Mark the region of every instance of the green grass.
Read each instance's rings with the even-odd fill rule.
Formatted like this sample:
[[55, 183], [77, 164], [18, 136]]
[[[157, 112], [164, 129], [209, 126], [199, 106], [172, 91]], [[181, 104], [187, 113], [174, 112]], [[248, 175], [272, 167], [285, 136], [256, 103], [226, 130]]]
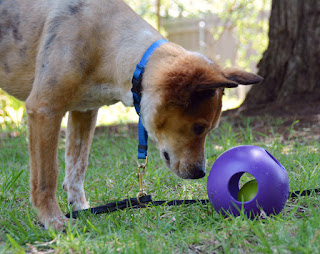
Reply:
[[[38, 222], [36, 212], [31, 206], [29, 200], [29, 175], [26, 130], [22, 128], [20, 136], [11, 138], [5, 132], [0, 137], [0, 253], [22, 253], [26, 252], [61, 253], [253, 253], [320, 253], [320, 213], [319, 208], [320, 200], [318, 196], [303, 197], [289, 201], [281, 214], [263, 219], [251, 221], [243, 216], [224, 218], [215, 212], [211, 204], [207, 205], [196, 204], [187, 206], [165, 207], [161, 206], [137, 210], [127, 210], [115, 212], [111, 214], [91, 215], [83, 215], [67, 228], [66, 232], [45, 231]], [[207, 169], [209, 172], [213, 163], [222, 152], [237, 145], [252, 144], [264, 147], [284, 165], [289, 175], [291, 190], [320, 187], [320, 140], [307, 131], [310, 127], [306, 123], [261, 117], [239, 119], [235, 122], [224, 118], [219, 127], [208, 136], [206, 144]], [[90, 165], [87, 172], [85, 188], [87, 197], [92, 206], [102, 205], [111, 201], [135, 196], [138, 190], [138, 183], [136, 177], [136, 134], [119, 127], [116, 131], [97, 131], [93, 143], [89, 160]], [[160, 159], [154, 143], [150, 142], [149, 161], [144, 181], [148, 194], [152, 194], [154, 200], [187, 199], [206, 199], [206, 178], [198, 180], [183, 180], [168, 171]], [[58, 201], [64, 212], [68, 212], [66, 193], [62, 191], [62, 183], [64, 175], [64, 140], [61, 138], [59, 154], [60, 169], [58, 193]]]

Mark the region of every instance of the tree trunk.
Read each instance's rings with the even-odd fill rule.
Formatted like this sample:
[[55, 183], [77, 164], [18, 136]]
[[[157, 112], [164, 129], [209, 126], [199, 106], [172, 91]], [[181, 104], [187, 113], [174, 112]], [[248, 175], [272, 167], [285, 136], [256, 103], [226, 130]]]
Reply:
[[274, 104], [286, 105], [299, 102], [320, 102], [320, 0], [273, 0], [270, 19], [269, 38], [269, 45], [258, 65], [259, 69], [259, 75], [264, 77], [264, 81], [259, 85], [253, 86], [247, 95], [242, 107], [247, 108], [252, 108], [259, 105], [269, 105]]

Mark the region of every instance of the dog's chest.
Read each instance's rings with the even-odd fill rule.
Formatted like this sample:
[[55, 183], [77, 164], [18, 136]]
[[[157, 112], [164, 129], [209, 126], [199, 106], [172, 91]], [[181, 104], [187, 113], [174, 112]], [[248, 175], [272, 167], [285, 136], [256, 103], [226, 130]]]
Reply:
[[102, 84], [98, 85], [94, 85], [89, 88], [79, 102], [73, 109], [74, 110], [86, 110], [91, 109], [98, 108], [104, 105], [110, 105], [115, 103], [119, 101], [120, 93], [119, 89], [111, 88], [111, 86], [107, 84]]
[[111, 86], [110, 84], [100, 84], [98, 85], [94, 85], [89, 88], [78, 103], [71, 110], [76, 110], [83, 111], [87, 110], [101, 107], [101, 106], [114, 104], [120, 101], [122, 101], [126, 106], [130, 106], [132, 103], [132, 98], [131, 91], [127, 92], [120, 88]]

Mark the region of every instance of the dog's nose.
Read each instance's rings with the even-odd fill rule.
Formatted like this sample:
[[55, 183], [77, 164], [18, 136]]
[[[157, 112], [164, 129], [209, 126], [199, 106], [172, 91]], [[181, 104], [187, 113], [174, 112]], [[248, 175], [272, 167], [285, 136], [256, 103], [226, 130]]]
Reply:
[[205, 172], [201, 170], [197, 170], [199, 171], [196, 171], [193, 175], [192, 179], [196, 179], [203, 178], [205, 176]]
[[170, 162], [170, 158], [169, 154], [165, 151], [164, 150], [163, 154], [165, 158], [168, 162]]
[[202, 178], [204, 177], [206, 173], [205, 170], [202, 169], [202, 167], [198, 167], [196, 165], [191, 172], [192, 172], [191, 180], [192, 179], [197, 179]]

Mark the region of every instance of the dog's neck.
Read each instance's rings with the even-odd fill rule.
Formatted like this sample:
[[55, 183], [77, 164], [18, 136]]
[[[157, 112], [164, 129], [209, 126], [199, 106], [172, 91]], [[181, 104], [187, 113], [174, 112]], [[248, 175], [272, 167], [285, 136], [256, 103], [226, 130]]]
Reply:
[[163, 75], [161, 73], [168, 69], [177, 58], [190, 53], [178, 45], [171, 43], [166, 43], [160, 47], [155, 50], [146, 66], [142, 81], [141, 113], [143, 124], [148, 132], [149, 136], [152, 140], [157, 141], [156, 137], [154, 133], [156, 126], [154, 126], [155, 121], [154, 120], [157, 111], [162, 104], [163, 97], [162, 99], [161, 84], [162, 84], [161, 79]]
[[[132, 106], [133, 104], [131, 92], [132, 83], [131, 85], [132, 76], [136, 66], [140, 61], [143, 55], [153, 42], [164, 37], [153, 27], [144, 20], [137, 14], [123, 1], [117, 1], [111, 0], [106, 2], [98, 8], [105, 8], [103, 14], [99, 13], [95, 15], [99, 18], [98, 28], [102, 30], [104, 51], [103, 59], [100, 67], [99, 76], [110, 78], [104, 82], [110, 84], [110, 89], [115, 90], [115, 94], [118, 94], [117, 99], [121, 101], [127, 106]], [[117, 6], [117, 11], [115, 14], [113, 6]], [[122, 91], [117, 92], [117, 89]]]

